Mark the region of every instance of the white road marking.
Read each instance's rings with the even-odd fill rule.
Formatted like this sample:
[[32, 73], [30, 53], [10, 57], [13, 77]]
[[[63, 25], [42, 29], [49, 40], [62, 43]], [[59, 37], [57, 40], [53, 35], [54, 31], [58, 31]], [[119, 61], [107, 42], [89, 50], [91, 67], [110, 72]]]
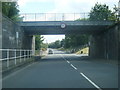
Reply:
[[86, 79], [94, 86], [99, 90], [103, 90], [101, 88], [92, 81], [86, 76], [82, 73], [79, 73]]
[[72, 67], [76, 70], [78, 69], [73, 65], [71, 64]]
[[68, 60], [67, 63], [70, 63]]
[[77, 69], [74, 65], [70, 64], [70, 62], [61, 55], [62, 58], [68, 62], [66, 63], [69, 63], [76, 71]]
[[61, 55], [62, 58], [68, 62], [66, 63], [70, 63], [70, 62]]
[[67, 61], [67, 59], [66, 59], [60, 54], [63, 59]]

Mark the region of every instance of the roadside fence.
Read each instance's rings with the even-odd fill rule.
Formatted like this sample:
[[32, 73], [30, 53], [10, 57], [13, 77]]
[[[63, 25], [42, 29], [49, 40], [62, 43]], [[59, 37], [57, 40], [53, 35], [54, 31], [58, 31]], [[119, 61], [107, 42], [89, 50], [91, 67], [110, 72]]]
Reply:
[[[16, 66], [16, 65], [21, 63], [25, 61], [27, 60], [25, 59], [30, 59], [32, 56], [32, 50], [28, 50], [16, 49], [0, 49], [0, 51], [2, 54], [2, 58], [0, 58], [0, 63], [2, 60], [2, 64], [5, 64], [4, 65], [4, 67], [9, 68], [11, 64], [11, 66]], [[4, 63], [3, 63], [3, 62], [4, 62]], [[2, 65], [2, 66], [3, 66], [3, 65]]]

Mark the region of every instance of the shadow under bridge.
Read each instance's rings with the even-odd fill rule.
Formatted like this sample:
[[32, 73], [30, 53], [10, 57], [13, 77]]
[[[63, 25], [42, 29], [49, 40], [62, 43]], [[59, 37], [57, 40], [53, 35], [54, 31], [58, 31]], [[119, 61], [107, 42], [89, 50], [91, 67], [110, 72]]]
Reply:
[[27, 35], [46, 35], [50, 34], [52, 35], [57, 34], [55, 35], [60, 34], [96, 34], [101, 32], [107, 30], [108, 27], [112, 25], [113, 25], [114, 22], [110, 21], [22, 21], [24, 22], [19, 22], [19, 24], [24, 30]]

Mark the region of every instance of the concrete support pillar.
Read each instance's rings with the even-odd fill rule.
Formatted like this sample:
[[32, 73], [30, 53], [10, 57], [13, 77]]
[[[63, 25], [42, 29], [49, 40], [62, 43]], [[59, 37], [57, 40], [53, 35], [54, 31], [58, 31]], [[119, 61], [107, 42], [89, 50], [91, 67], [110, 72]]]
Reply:
[[32, 51], [33, 51], [32, 55], [35, 55], [35, 36], [33, 36], [32, 41]]
[[120, 60], [120, 23], [118, 23], [118, 24], [113, 27], [112, 27], [108, 30], [105, 31], [107, 32], [103, 32], [95, 35], [91, 35], [90, 40], [90, 55], [88, 56], [95, 58], [99, 58], [109, 60]]
[[89, 55], [90, 57], [94, 57], [96, 55], [94, 54], [96, 53], [92, 52], [94, 48], [93, 49], [94, 44], [93, 41], [94, 43], [93, 37], [94, 36], [90, 35], [89, 40]]
[[93, 58], [104, 58], [105, 49], [105, 45], [106, 46], [104, 42], [104, 38], [103, 35], [91, 35], [90, 38], [90, 43], [89, 56]]

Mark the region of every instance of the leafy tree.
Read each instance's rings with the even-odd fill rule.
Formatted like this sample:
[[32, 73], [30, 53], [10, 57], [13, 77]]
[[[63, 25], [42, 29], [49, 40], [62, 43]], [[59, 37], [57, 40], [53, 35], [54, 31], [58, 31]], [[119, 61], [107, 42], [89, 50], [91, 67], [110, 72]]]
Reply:
[[47, 50], [48, 46], [48, 44], [47, 43], [43, 43], [41, 44], [41, 48], [43, 51]]
[[113, 12], [116, 16], [118, 22], [119, 20], [120, 15], [117, 13], [119, 13], [119, 9], [115, 4], [113, 8]]
[[19, 16], [19, 13], [18, 6], [17, 2], [2, 2], [2, 13], [8, 17], [9, 18], [15, 21], [21, 21], [23, 18]]
[[42, 37], [39, 35], [35, 35], [35, 50], [40, 50], [42, 42], [44, 41], [43, 37]]
[[73, 48], [78, 47], [82, 45], [84, 45], [88, 43], [88, 35], [82, 34], [84, 35], [78, 35], [72, 34], [70, 35], [66, 35], [65, 38], [65, 46], [63, 47], [68, 48]]
[[109, 11], [109, 6], [108, 6], [105, 4], [101, 5], [103, 4], [96, 3], [95, 5], [91, 10], [89, 15], [89, 17], [90, 15], [89, 20], [97, 20], [95, 21], [100, 20], [116, 20], [117, 19], [115, 13], [110, 10]]
[[60, 40], [56, 40], [56, 41], [49, 44], [48, 47], [51, 48], [60, 48], [61, 46], [61, 41]]
[[78, 19], [74, 20], [76, 21], [88, 21], [90, 19], [88, 18], [80, 18]]
[[65, 35], [65, 43], [64, 48], [70, 48], [71, 46], [71, 39], [70, 35]]
[[82, 35], [68, 34], [66, 36], [65, 34], [65, 39], [63, 39], [60, 41], [61, 40], [56, 40], [56, 41], [49, 44], [48, 47], [51, 48], [62, 48], [60, 47], [69, 48], [73, 48], [77, 47], [88, 44], [88, 35], [82, 34], [84, 35]]
[[61, 47], [64, 47], [65, 43], [65, 39], [62, 39], [61, 42]]

